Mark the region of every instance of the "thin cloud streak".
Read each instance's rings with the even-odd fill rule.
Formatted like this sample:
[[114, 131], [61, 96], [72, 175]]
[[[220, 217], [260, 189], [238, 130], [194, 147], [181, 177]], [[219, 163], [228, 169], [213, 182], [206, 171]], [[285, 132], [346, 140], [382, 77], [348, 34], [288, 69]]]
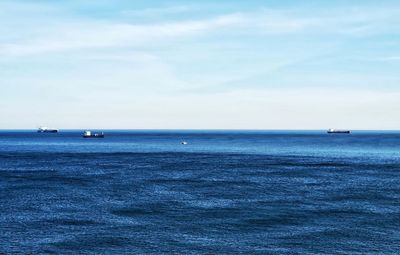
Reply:
[[[61, 35], [56, 37], [38, 38], [28, 43], [4, 43], [0, 45], [0, 55], [22, 56], [26, 55], [80, 49], [108, 47], [136, 46], [145, 44], [151, 40], [166, 39], [198, 34], [199, 33], [217, 29], [231, 27], [240, 24], [242, 20], [234, 15], [225, 15], [209, 20], [180, 22], [151, 25], [112, 24], [78, 24], [71, 26], [65, 26], [54, 29], [61, 31]], [[56, 33], [56, 31], [52, 31], [48, 34]]]
[[[155, 24], [147, 24], [111, 23], [83, 21], [74, 24], [61, 24], [49, 27], [47, 34], [41, 33], [34, 39], [24, 38], [18, 41], [0, 43], [0, 55], [11, 56], [24, 56], [28, 55], [59, 52], [82, 49], [120, 47], [135, 47], [145, 45], [150, 42], [156, 42], [160, 40], [169, 40], [207, 34], [213, 32], [221, 31], [238, 34], [282, 35], [295, 33], [314, 34], [341, 34], [349, 36], [357, 36], [368, 35], [372, 33], [379, 33], [379, 27], [383, 27], [388, 23], [380, 13], [360, 16], [355, 13], [351, 16], [333, 16], [315, 17], [311, 18], [291, 13], [265, 10], [261, 12], [249, 13], [234, 13], [201, 20], [191, 20], [176, 22], [166, 22]], [[172, 6], [170, 11], [174, 11]]]
[[390, 61], [388, 62], [393, 61], [400, 61], [400, 56], [392, 56], [388, 57], [384, 57], [376, 59], [379, 61], [384, 61], [382, 62]]
[[136, 17], [150, 17], [163, 15], [167, 15], [183, 13], [190, 11], [192, 9], [188, 6], [185, 6], [181, 5], [183, 6], [172, 6], [160, 8], [150, 8], [134, 10], [127, 10], [121, 11], [121, 15], [125, 16]]

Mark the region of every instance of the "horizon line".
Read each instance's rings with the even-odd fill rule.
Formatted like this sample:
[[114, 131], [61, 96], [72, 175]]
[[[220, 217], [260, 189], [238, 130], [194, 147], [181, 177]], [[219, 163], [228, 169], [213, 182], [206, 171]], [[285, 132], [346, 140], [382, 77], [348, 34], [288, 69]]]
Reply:
[[[307, 129], [303, 128], [295, 129], [266, 128], [268, 129], [258, 128], [250, 128], [252, 129], [246, 128], [242, 129], [242, 128], [187, 128], [101, 128], [94, 127], [90, 128], [57, 128], [58, 131], [63, 130], [67, 131], [86, 130], [108, 130], [113, 131], [111, 130], [130, 131], [326, 131], [330, 128], [318, 129]], [[400, 129], [337, 129], [339, 130], [362, 131], [400, 131]], [[37, 128], [0, 128], [0, 131], [8, 131], [12, 130], [19, 131], [28, 131], [37, 130]]]

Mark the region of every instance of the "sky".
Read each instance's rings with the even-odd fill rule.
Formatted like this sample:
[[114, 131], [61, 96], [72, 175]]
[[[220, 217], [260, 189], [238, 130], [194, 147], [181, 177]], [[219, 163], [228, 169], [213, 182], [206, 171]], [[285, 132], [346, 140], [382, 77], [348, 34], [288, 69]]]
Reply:
[[185, 1], [89, 0], [11, 0], [0, 0], [0, 129], [32, 129], [42, 125], [63, 129], [75, 128], [130, 129], [326, 129], [330, 128], [400, 130], [400, 1], [338, 0], [333, 1], [307, 0]]

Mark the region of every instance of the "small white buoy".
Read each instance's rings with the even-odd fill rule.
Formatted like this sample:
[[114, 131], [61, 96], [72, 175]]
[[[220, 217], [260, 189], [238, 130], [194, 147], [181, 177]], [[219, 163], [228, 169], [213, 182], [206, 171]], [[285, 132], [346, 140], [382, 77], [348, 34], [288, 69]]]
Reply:
[[182, 141], [181, 144], [183, 145], [187, 145], [189, 143], [185, 141]]

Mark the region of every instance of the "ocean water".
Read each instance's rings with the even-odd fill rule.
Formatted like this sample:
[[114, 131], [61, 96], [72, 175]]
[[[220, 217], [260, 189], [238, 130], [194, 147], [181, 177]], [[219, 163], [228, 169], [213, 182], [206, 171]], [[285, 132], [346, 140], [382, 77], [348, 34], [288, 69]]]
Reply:
[[[354, 132], [350, 135], [329, 135], [322, 131], [129, 131], [107, 130], [105, 139], [82, 139], [80, 131], [62, 131], [57, 134], [42, 134], [31, 131], [10, 131], [0, 131], [0, 254], [400, 254], [400, 132]], [[180, 144], [184, 139], [188, 145]]]

